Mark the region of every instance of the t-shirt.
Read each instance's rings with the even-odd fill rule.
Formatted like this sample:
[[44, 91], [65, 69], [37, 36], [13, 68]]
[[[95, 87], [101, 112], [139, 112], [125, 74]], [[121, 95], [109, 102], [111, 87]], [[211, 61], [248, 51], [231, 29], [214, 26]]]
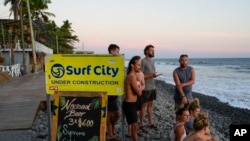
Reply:
[[[155, 65], [154, 60], [150, 59], [152, 60], [149, 60], [145, 58], [141, 60], [143, 61], [141, 63], [142, 67], [142, 71], [144, 74], [145, 75], [154, 74], [155, 72]], [[147, 78], [149, 79], [145, 79], [145, 86], [144, 90], [148, 91], [149, 90], [154, 90], [155, 88], [155, 82], [154, 78]]]

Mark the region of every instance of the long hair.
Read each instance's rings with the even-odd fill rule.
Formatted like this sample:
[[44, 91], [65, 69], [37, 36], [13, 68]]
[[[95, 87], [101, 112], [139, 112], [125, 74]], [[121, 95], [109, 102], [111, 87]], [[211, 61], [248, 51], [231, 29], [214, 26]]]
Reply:
[[139, 56], [133, 56], [129, 62], [127, 72], [128, 75], [130, 73], [132, 68], [131, 65], [136, 63], [136, 61], [141, 59], [141, 57]]

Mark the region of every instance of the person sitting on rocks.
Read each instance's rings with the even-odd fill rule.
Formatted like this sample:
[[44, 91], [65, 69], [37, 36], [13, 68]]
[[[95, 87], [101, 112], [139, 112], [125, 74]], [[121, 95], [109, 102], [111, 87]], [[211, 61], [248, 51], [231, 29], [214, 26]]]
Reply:
[[189, 118], [189, 112], [187, 108], [188, 107], [181, 107], [183, 108], [179, 108], [176, 112], [176, 120], [177, 120], [174, 126], [170, 136], [171, 137], [171, 141], [184, 141], [182, 140], [186, 137], [186, 133], [184, 125], [188, 120]]
[[206, 114], [198, 114], [198, 115], [194, 120], [194, 125], [193, 123], [194, 131], [195, 132], [191, 132], [188, 136], [185, 137], [183, 141], [217, 141], [217, 139], [213, 137], [211, 137], [210, 133], [209, 124], [208, 113], [204, 113]]
[[194, 119], [197, 117], [200, 112], [200, 103], [198, 98], [196, 98], [190, 103], [189, 104], [188, 108], [190, 116], [188, 122], [186, 122], [184, 126], [185, 126], [186, 133], [187, 135], [193, 131], [194, 131], [193, 126]]

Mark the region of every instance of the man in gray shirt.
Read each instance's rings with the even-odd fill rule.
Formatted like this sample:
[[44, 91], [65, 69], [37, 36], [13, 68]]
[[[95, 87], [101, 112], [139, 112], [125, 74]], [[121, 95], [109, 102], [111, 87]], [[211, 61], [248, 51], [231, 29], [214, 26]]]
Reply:
[[152, 59], [154, 56], [154, 46], [152, 45], [147, 45], [144, 50], [145, 57], [142, 61], [141, 66], [142, 64], [142, 71], [144, 74], [145, 83], [145, 87], [143, 91], [142, 92], [142, 96], [139, 97], [142, 104], [142, 106], [140, 112], [140, 128], [143, 132], [147, 132], [147, 129], [145, 125], [144, 124], [144, 117], [146, 108], [147, 108], [148, 122], [148, 127], [153, 129], [158, 130], [158, 127], [154, 124], [152, 119], [153, 113], [152, 111], [153, 107], [153, 100], [157, 99], [156, 98], [156, 93], [155, 82], [154, 78], [156, 78], [159, 74], [156, 73], [155, 68], [155, 64], [153, 59]]
[[188, 55], [184, 54], [181, 54], [179, 60], [180, 66], [173, 71], [173, 76], [175, 84], [176, 84], [175, 89], [175, 93], [174, 97], [175, 103], [175, 109], [176, 111], [180, 108], [182, 107], [190, 101], [193, 100], [192, 91], [192, 86], [195, 82], [195, 71], [193, 67], [189, 66], [188, 65]]

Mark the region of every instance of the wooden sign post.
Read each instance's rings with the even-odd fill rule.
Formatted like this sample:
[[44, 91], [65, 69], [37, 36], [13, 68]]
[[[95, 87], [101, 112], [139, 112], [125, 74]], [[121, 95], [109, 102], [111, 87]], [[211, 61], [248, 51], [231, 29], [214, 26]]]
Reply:
[[52, 130], [51, 141], [105, 141], [106, 116], [106, 112], [107, 94], [106, 92], [87, 92], [65, 91], [55, 92], [54, 99], [52, 122]]

